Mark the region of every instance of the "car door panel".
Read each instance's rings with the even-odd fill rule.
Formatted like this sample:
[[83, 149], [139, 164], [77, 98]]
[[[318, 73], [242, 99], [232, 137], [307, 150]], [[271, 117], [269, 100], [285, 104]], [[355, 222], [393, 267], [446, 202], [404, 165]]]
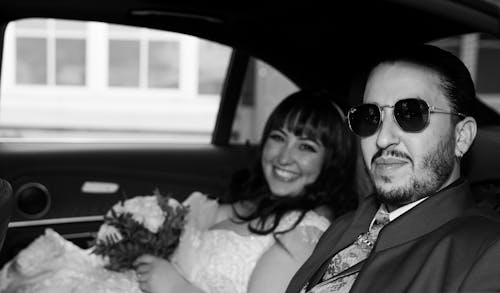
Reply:
[[[223, 194], [233, 172], [248, 165], [252, 158], [254, 151], [252, 147], [230, 147], [198, 146], [163, 144], [45, 144], [11, 144], [3, 143], [0, 152], [0, 177], [4, 178], [12, 184], [16, 203], [3, 248], [0, 254], [0, 265], [6, 262], [47, 228], [52, 228], [78, 245], [84, 247], [91, 245], [103, 216], [110, 207], [122, 198], [140, 195], [151, 195], [157, 189], [163, 194], [168, 194], [181, 201], [194, 191], [200, 191], [216, 197]], [[48, 201], [42, 204], [38, 193], [35, 195], [22, 193], [27, 188], [39, 191], [46, 189]]]

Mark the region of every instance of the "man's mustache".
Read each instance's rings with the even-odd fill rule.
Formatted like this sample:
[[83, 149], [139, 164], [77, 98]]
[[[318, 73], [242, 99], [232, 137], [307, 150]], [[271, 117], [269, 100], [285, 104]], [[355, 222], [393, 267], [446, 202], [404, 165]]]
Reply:
[[413, 164], [413, 161], [409, 155], [400, 151], [396, 150], [393, 150], [379, 149], [374, 155], [372, 158], [371, 163], [372, 165], [376, 159], [382, 156], [388, 156], [396, 158], [400, 158], [405, 159], [409, 161]]

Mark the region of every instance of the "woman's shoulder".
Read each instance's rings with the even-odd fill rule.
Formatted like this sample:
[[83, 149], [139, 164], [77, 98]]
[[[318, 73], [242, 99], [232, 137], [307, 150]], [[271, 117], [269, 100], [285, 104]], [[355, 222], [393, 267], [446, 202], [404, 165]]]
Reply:
[[[330, 221], [323, 215], [313, 210], [311, 210], [306, 212], [301, 220], [296, 224], [301, 215], [301, 212], [295, 211], [290, 212], [282, 218], [278, 227], [276, 230], [277, 236], [285, 247], [295, 246], [299, 247], [303, 245], [307, 246], [314, 245], [318, 242], [320, 238], [330, 225]], [[278, 233], [280, 232], [286, 232], [284, 233]]]
[[217, 200], [210, 197], [206, 194], [196, 191], [191, 194], [183, 201], [183, 205], [187, 206], [189, 208], [189, 212], [187, 218], [188, 223], [197, 226], [198, 229], [207, 229], [216, 224], [230, 217], [231, 211], [231, 206], [222, 204], [224, 205], [219, 204]]
[[[296, 228], [300, 228], [313, 227], [318, 229], [324, 231], [328, 228], [331, 223], [327, 216], [329, 215], [322, 210], [310, 210], [304, 214], [302, 219], [297, 223]], [[282, 218], [278, 227], [277, 231], [283, 231], [288, 230], [294, 226], [297, 221], [298, 221], [302, 214], [300, 211], [293, 211], [288, 213]]]

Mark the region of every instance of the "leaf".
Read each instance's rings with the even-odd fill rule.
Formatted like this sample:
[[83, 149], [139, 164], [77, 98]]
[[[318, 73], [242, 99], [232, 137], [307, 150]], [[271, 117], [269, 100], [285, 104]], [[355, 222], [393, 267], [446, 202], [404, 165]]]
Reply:
[[108, 237], [104, 240], [100, 239], [96, 239], [93, 253], [104, 257], [108, 257], [109, 262], [106, 268], [115, 271], [124, 271], [132, 269], [134, 261], [140, 256], [144, 254], [149, 254], [168, 259], [176, 249], [185, 224], [185, 217], [189, 209], [181, 205], [176, 206], [172, 206], [169, 200], [170, 196], [164, 196], [158, 193], [157, 200], [159, 205], [165, 213], [165, 219], [157, 233], [153, 233], [137, 222], [133, 219], [133, 215], [129, 213], [117, 214], [112, 208], [108, 216], [104, 216], [104, 224], [113, 226], [119, 231], [123, 238], [119, 241], [115, 238]]

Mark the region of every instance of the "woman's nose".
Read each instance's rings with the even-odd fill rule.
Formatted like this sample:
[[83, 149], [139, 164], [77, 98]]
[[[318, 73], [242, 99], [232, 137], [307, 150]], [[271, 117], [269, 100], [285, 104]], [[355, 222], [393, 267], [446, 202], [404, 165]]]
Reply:
[[279, 164], [283, 165], [290, 164], [293, 160], [293, 150], [290, 146], [286, 145], [284, 145], [280, 150], [279, 154], [278, 159]]

